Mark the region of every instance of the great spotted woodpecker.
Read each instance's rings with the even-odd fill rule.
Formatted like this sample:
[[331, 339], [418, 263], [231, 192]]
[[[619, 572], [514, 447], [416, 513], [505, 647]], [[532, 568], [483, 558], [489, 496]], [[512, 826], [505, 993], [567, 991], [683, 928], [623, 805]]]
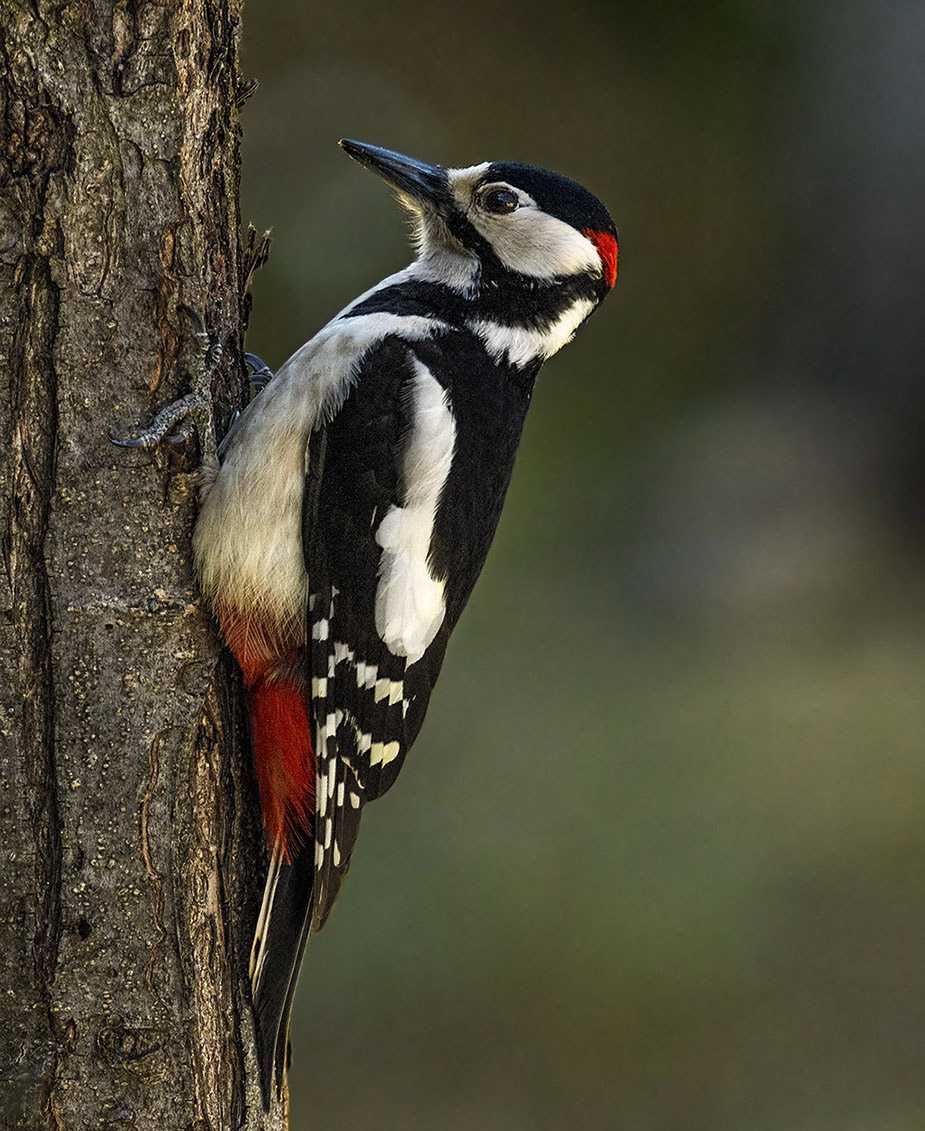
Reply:
[[242, 670], [248, 692], [253, 753], [271, 859], [250, 962], [265, 1105], [269, 1106], [273, 1075], [282, 1086], [291, 1002], [307, 939], [324, 925], [350, 862], [364, 805], [391, 787], [421, 726], [449, 638], [475, 583], [495, 532], [537, 372], [544, 361], [566, 344], [616, 282], [618, 234], [605, 207], [578, 183], [543, 169], [502, 161], [446, 170], [362, 142], [341, 141], [346, 154], [387, 180], [413, 217], [417, 259], [357, 298], [289, 359], [238, 420], [224, 447], [223, 462], [206, 489], [193, 543], [201, 587]]

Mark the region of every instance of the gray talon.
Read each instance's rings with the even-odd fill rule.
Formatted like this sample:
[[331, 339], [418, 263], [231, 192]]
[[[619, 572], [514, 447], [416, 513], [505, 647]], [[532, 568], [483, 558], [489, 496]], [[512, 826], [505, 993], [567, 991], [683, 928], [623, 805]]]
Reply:
[[[163, 407], [148, 426], [132, 436], [121, 437], [109, 432], [110, 441], [119, 447], [153, 448], [166, 439], [168, 443], [177, 444], [188, 438], [197, 430], [200, 437], [202, 461], [207, 467], [217, 463], [212, 411], [211, 381], [223, 357], [223, 344], [207, 331], [200, 315], [190, 307], [181, 304], [179, 308], [194, 324], [193, 337], [201, 346], [201, 358], [198, 369], [191, 379], [193, 391]], [[183, 421], [182, 427], [176, 434], [168, 436], [172, 429]]]
[[267, 364], [258, 356], [252, 353], [245, 353], [244, 360], [250, 371], [249, 376], [249, 383], [260, 392], [271, 381], [274, 375]]
[[[191, 413], [209, 409], [211, 405], [207, 398], [199, 393], [191, 393], [163, 407], [150, 424], [134, 436], [119, 437], [110, 432], [109, 437], [112, 443], [118, 446], [148, 448], [153, 447], [160, 443], [171, 429], [179, 422], [186, 419]], [[183, 437], [171, 438], [171, 442], [177, 442]]]

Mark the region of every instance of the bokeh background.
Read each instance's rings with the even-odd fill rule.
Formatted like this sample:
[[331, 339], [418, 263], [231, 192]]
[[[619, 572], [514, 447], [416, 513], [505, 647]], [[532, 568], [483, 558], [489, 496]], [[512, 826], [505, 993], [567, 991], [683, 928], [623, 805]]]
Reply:
[[328, 5], [252, 0], [246, 11], [244, 67], [261, 85], [244, 110], [244, 218], [274, 229], [272, 260], [257, 278], [249, 346], [276, 366], [355, 294], [408, 260], [403, 220], [384, 186], [337, 150], [339, 136], [357, 137], [450, 165], [511, 158], [554, 167], [585, 183], [607, 202], [621, 230], [620, 279], [613, 297], [541, 375], [497, 543], [454, 641], [423, 733], [395, 790], [368, 811], [350, 879], [328, 929], [312, 943], [294, 1017], [293, 1130], [588, 1131], [907, 1131], [925, 1126], [925, 380], [925, 6], [915, 0], [716, 0], [712, 3], [479, 0], [457, 5], [347, 0]]

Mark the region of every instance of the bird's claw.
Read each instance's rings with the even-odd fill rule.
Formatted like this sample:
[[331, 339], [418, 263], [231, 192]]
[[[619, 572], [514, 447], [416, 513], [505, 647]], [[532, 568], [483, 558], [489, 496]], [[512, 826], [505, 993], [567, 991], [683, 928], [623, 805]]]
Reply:
[[[122, 437], [116, 436], [110, 430], [109, 437], [113, 444], [123, 447], [153, 448], [166, 438], [171, 444], [180, 442], [187, 437], [180, 435], [167, 437], [167, 433], [178, 423], [185, 420], [193, 413], [205, 412], [211, 408], [211, 402], [201, 393], [191, 393], [163, 407], [150, 424], [134, 436]], [[187, 429], [186, 436], [190, 434]]]
[[267, 364], [258, 356], [252, 353], [244, 353], [244, 360], [249, 370], [248, 377], [250, 383], [259, 393], [271, 381], [274, 375]]
[[[251, 393], [251, 399], [258, 395], [274, 377], [273, 373], [265, 362], [258, 356], [252, 353], [244, 353], [244, 361], [248, 371], [248, 377]], [[231, 418], [227, 432], [217, 448], [217, 455], [220, 462], [222, 460], [234, 433], [235, 428], [241, 416], [241, 411], [236, 411]]]
[[[222, 342], [208, 332], [201, 316], [191, 307], [182, 304], [177, 308], [184, 313], [194, 325], [193, 336], [202, 348], [201, 362], [191, 382], [193, 389], [190, 393], [164, 406], [156, 415], [148, 426], [131, 436], [116, 436], [110, 430], [109, 439], [118, 446], [148, 449], [153, 448], [165, 440], [172, 444], [178, 444], [190, 438], [194, 431], [200, 432], [203, 463], [215, 462], [215, 444], [213, 431], [211, 389], [212, 380], [223, 358]], [[168, 436], [178, 424], [180, 429]]]

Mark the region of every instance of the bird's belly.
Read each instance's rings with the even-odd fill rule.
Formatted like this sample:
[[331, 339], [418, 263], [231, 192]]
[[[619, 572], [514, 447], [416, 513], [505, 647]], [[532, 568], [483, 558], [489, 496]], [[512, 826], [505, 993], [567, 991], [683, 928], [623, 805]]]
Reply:
[[[286, 638], [304, 633], [307, 581], [302, 549], [301, 512], [304, 472], [305, 433], [285, 428], [263, 443], [253, 435], [232, 447], [203, 501], [193, 540], [194, 558], [203, 594], [216, 609], [246, 610], [248, 620], [265, 624], [265, 632], [273, 628], [285, 629]], [[249, 434], [268, 426], [264, 413], [247, 421]]]

